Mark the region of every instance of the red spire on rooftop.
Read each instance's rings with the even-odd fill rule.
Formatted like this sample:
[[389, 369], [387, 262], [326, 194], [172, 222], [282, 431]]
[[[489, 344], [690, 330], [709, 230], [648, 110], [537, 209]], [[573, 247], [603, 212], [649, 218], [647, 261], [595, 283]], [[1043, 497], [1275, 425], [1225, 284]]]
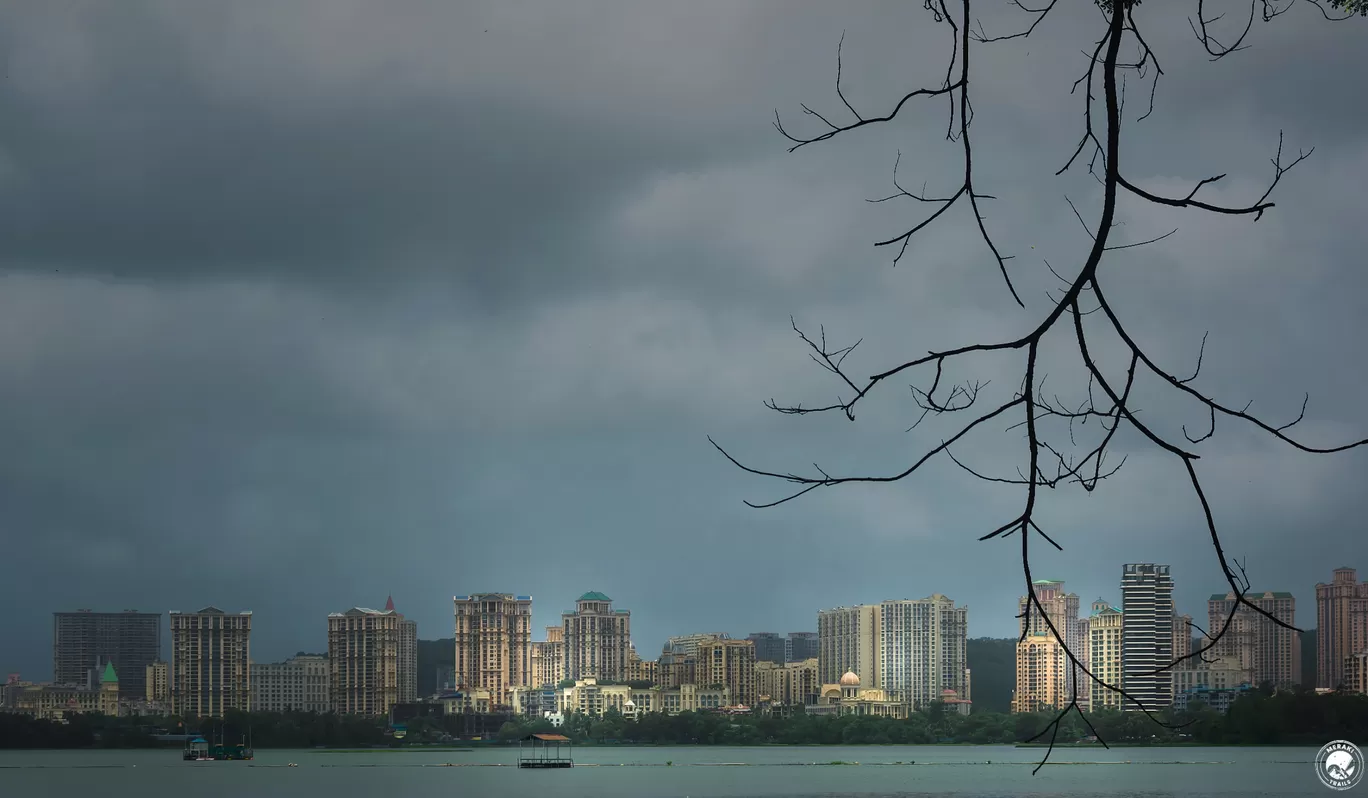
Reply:
[[395, 609], [394, 603], [391, 595], [387, 599], [385, 607], [385, 611], [394, 611]]

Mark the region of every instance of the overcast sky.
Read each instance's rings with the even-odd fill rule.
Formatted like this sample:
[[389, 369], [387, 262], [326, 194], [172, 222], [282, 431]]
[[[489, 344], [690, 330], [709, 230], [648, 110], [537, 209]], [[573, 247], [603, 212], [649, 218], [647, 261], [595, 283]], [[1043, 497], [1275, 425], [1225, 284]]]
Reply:
[[[917, 237], [900, 265], [873, 242], [907, 230], [926, 206], [863, 201], [888, 193], [896, 153], [906, 186], [953, 192], [961, 166], [941, 100], [912, 107], [903, 117], [788, 154], [771, 121], [776, 107], [798, 131], [821, 131], [800, 102], [844, 120], [834, 89], [836, 43], [844, 30], [846, 97], [866, 115], [882, 114], [908, 89], [939, 84], [947, 44], [919, 3], [691, 2], [123, 2], [5, 3], [0, 23], [0, 525], [4, 539], [0, 669], [48, 677], [53, 610], [253, 609], [253, 657], [260, 662], [326, 646], [326, 613], [394, 600], [428, 638], [451, 636], [452, 595], [488, 591], [532, 594], [537, 625], [555, 624], [581, 592], [600, 590], [631, 611], [636, 649], [652, 657], [671, 633], [813, 630], [819, 608], [943, 593], [970, 606], [970, 636], [1012, 635], [1022, 583], [1018, 543], [974, 539], [1020, 512], [1021, 489], [977, 482], [942, 458], [903, 484], [825, 489], [773, 510], [749, 510], [741, 501], [779, 498], [784, 486], [737, 472], [708, 445], [708, 434], [757, 467], [873, 474], [899, 470], [954, 428], [932, 423], [906, 433], [917, 412], [905, 383], [889, 384], [857, 419], [776, 416], [761, 401], [829, 403], [842, 386], [810, 361], [788, 320], [860, 347], [847, 363], [863, 376], [930, 349], [1020, 335], [1048, 310], [1049, 262], [1072, 275], [1090, 243], [1064, 198], [1095, 220], [1101, 193], [1086, 173], [1054, 177], [1082, 133], [1080, 96], [1068, 93], [1104, 23], [1090, 3], [1067, 3], [1031, 37], [974, 51], [974, 143], [987, 223], [1010, 262], [1027, 309], [1014, 307], [967, 214], [955, 211]], [[1180, 231], [1163, 242], [1108, 257], [1102, 279], [1133, 332], [1162, 364], [1184, 373], [1210, 329], [1200, 389], [1286, 422], [1311, 392], [1303, 438], [1319, 444], [1368, 436], [1362, 341], [1368, 326], [1364, 177], [1368, 158], [1361, 24], [1328, 25], [1309, 4], [1254, 30], [1251, 50], [1209, 64], [1180, 13], [1148, 2], [1136, 12], [1165, 68], [1152, 117], [1133, 123], [1149, 86], [1129, 85], [1124, 170], [1134, 182], [1181, 196], [1200, 178], [1229, 173], [1209, 199], [1247, 205], [1263, 191], [1280, 128], [1290, 150], [1317, 148], [1278, 188], [1275, 207], [1260, 223], [1122, 203], [1118, 242]], [[1368, 452], [1307, 457], [1224, 422], [1198, 462], [1231, 554], [1246, 558], [1255, 588], [1294, 591], [1303, 625], [1315, 625], [1314, 585], [1341, 564], [1367, 568]], [[1035, 545], [1037, 576], [1063, 579], [1084, 599], [1117, 600], [1123, 562], [1172, 563], [1180, 610], [1205, 618], [1205, 595], [1226, 589], [1179, 464], [1131, 436], [1117, 440], [1128, 465], [1092, 495], [1074, 488], [1045, 495], [1040, 519], [1066, 551]], [[1024, 448], [1004, 422], [955, 450], [978, 469], [1009, 477]], [[1205, 414], [1148, 383], [1137, 404], [1170, 435]], [[1009, 392], [1020, 379], [1019, 361], [996, 358], [958, 374]], [[991, 35], [1023, 23], [1008, 3], [980, 2], [978, 15]], [[1063, 350], [1049, 390], [1077, 398], [1082, 383]], [[1119, 350], [1098, 341], [1112, 374], [1124, 373]]]

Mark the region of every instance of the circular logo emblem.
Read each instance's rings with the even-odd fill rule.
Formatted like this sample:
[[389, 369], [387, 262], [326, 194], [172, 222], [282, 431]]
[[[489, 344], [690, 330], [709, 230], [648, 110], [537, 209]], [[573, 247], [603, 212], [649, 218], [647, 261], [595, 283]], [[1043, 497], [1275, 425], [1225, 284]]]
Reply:
[[1363, 780], [1364, 762], [1363, 754], [1357, 746], [1349, 741], [1337, 740], [1324, 745], [1318, 753], [1315, 762], [1317, 774], [1324, 785], [1335, 790], [1347, 790], [1359, 784]]

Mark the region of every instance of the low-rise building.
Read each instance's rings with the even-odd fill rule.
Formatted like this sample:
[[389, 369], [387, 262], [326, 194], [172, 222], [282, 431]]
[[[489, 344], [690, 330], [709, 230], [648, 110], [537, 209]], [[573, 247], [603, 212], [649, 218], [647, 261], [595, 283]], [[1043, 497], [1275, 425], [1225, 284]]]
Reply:
[[597, 718], [612, 710], [629, 718], [648, 713], [678, 714], [684, 712], [719, 710], [732, 705], [732, 697], [726, 688], [709, 688], [688, 684], [672, 688], [638, 688], [625, 685], [602, 685], [592, 678], [576, 680], [574, 685], [557, 690], [557, 711], [563, 714], [577, 713]]
[[853, 715], [907, 719], [911, 709], [909, 702], [892, 700], [887, 691], [879, 688], [862, 688], [860, 676], [853, 672], [846, 672], [836, 684], [825, 684], [821, 687], [817, 703], [805, 709], [806, 714], [819, 715]]
[[68, 715], [94, 713], [117, 717], [120, 713], [117, 675], [112, 663], [106, 663], [97, 685], [68, 685], [17, 683], [7, 686], [13, 689], [7, 697], [10, 711], [28, 715], [41, 720], [64, 720]]
[[464, 714], [487, 715], [493, 712], [498, 704], [495, 700], [493, 691], [482, 688], [469, 688], [439, 695], [437, 702], [443, 705], [444, 714], [449, 715]]
[[1203, 686], [1197, 686], [1175, 694], [1173, 709], [1180, 711], [1187, 711], [1199, 703], [1223, 714], [1227, 712], [1232, 704], [1242, 696], [1254, 689], [1251, 685], [1244, 684], [1233, 688], [1210, 688]]
[[631, 682], [648, 682], [654, 685], [660, 685], [660, 670], [658, 661], [641, 659], [633, 648], [629, 653], [625, 680]]
[[1228, 657], [1216, 657], [1209, 661], [1196, 657], [1184, 663], [1189, 667], [1180, 667], [1173, 670], [1173, 690], [1176, 694], [1198, 688], [1213, 690], [1233, 689], [1253, 684], [1253, 673], [1251, 669], [1243, 666], [1240, 660], [1233, 656]]

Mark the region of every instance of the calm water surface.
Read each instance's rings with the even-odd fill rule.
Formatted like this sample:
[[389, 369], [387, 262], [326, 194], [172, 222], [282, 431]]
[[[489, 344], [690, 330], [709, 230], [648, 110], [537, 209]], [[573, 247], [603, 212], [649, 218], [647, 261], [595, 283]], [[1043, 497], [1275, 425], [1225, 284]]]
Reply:
[[[185, 763], [176, 751], [0, 751], [0, 796], [52, 796], [242, 798], [297, 798], [322, 794], [334, 798], [442, 797], [479, 798], [743, 798], [760, 797], [845, 798], [959, 796], [995, 798], [1111, 796], [1117, 798], [1175, 798], [1332, 796], [1318, 781], [1312, 765], [1315, 748], [1178, 748], [1062, 749], [1036, 777], [1029, 772], [1041, 751], [1003, 746], [878, 746], [874, 747], [654, 748], [585, 748], [574, 751], [577, 767], [567, 770], [519, 770], [512, 766], [517, 752], [509, 749], [415, 753], [326, 753], [311, 751], [259, 751], [254, 762]], [[810, 766], [836, 760], [858, 764], [841, 766]]]

